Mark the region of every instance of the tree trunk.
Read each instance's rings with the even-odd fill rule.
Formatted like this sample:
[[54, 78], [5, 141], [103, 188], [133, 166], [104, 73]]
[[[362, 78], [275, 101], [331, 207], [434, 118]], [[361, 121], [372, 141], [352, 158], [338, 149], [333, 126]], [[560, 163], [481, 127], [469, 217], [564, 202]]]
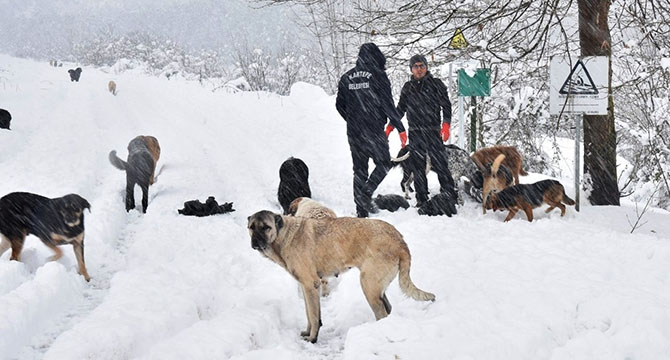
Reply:
[[617, 183], [616, 160], [616, 134], [614, 126], [613, 101], [611, 90], [612, 69], [611, 64], [611, 39], [608, 24], [608, 16], [610, 4], [610, 0], [578, 0], [579, 18], [579, 31], [581, 56], [610, 56], [608, 82], [608, 115], [584, 115], [584, 173], [586, 178], [590, 178], [592, 190], [589, 199], [592, 205], [619, 205], [620, 194]]

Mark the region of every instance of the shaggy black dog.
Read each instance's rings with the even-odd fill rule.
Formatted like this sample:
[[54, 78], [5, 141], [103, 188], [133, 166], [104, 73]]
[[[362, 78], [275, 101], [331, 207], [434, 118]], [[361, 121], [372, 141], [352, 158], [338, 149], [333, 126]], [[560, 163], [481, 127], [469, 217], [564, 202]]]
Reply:
[[75, 69], [69, 69], [68, 72], [70, 75], [70, 77], [71, 81], [75, 81], [78, 82], [82, 71], [83, 70], [79, 67]]
[[408, 209], [410, 205], [409, 203], [403, 196], [395, 194], [388, 194], [384, 195], [379, 195], [374, 199], [375, 203], [379, 209], [387, 210], [391, 212], [396, 212], [399, 208]]
[[54, 255], [50, 260], [57, 260], [63, 255], [58, 245], [72, 244], [78, 264], [80, 274], [84, 276], [86, 281], [91, 280], [85, 267], [84, 254], [84, 209], [90, 209], [90, 205], [87, 200], [76, 194], [71, 194], [58, 198], [52, 199], [32, 193], [20, 192], [14, 192], [0, 198], [0, 231], [1, 235], [0, 250], [0, 255], [11, 246], [12, 252], [10, 259], [19, 261], [24, 242], [27, 235], [32, 234], [38, 237], [43, 243], [54, 251]]
[[438, 215], [446, 215], [449, 217], [457, 213], [455, 205], [456, 203], [456, 199], [454, 199], [447, 193], [442, 192], [436, 195], [431, 198], [427, 201], [419, 208], [418, 213], [421, 215], [437, 216]]
[[0, 109], [0, 128], [10, 130], [10, 122], [12, 118], [10, 113], [6, 110], [4, 109]]
[[188, 201], [184, 203], [184, 208], [177, 210], [179, 214], [190, 216], [196, 216], [200, 217], [212, 215], [217, 214], [223, 214], [229, 212], [235, 211], [232, 207], [233, 203], [231, 202], [220, 205], [218, 203], [213, 196], [209, 196], [204, 204], [198, 200], [194, 200]]
[[308, 181], [309, 173], [308, 166], [300, 159], [291, 157], [283, 162], [279, 170], [280, 181], [278, 189], [278, 200], [282, 207], [285, 215], [288, 215], [289, 211], [289, 207], [292, 201], [299, 197], [311, 197], [311, 192]]
[[[448, 144], [444, 146], [448, 156], [448, 166], [455, 184], [459, 187], [459, 203], [463, 201], [462, 194], [467, 194], [476, 200], [481, 202], [482, 180], [482, 175], [476, 164], [470, 157], [466, 151], [453, 144]], [[401, 181], [401, 188], [405, 194], [405, 198], [410, 199], [409, 193], [414, 191], [411, 186], [414, 176], [409, 165], [409, 156], [408, 154], [411, 150], [411, 143], [400, 150], [396, 158], [392, 159], [394, 166], [400, 165], [403, 171], [403, 177]], [[428, 157], [426, 168], [426, 175], [431, 169], [430, 158]], [[463, 189], [459, 185], [462, 177], [464, 182]]]

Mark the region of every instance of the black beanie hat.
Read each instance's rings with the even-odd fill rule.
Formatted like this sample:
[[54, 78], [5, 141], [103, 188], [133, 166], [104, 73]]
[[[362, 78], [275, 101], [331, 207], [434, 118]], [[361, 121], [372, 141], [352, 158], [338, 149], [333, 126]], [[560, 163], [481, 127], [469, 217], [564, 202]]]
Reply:
[[427, 63], [426, 58], [422, 55], [417, 55], [419, 54], [415, 55], [410, 58], [409, 64], [410, 70], [414, 64], [418, 62], [422, 62], [427, 67], [428, 64]]

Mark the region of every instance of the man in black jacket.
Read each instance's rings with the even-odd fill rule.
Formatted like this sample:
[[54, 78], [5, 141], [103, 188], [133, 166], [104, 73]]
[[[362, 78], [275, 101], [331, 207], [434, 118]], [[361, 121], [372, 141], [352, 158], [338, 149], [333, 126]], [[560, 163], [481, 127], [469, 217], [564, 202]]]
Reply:
[[[400, 115], [395, 108], [391, 92], [390, 82], [385, 71], [386, 58], [374, 43], [365, 43], [360, 47], [356, 66], [344, 74], [339, 81], [336, 103], [337, 110], [347, 123], [347, 134], [353, 161], [354, 181], [354, 198], [358, 217], [366, 217], [371, 213], [379, 212], [371, 199], [373, 193], [392, 167], [387, 139], [385, 135], [384, 128], [387, 118], [398, 130], [402, 145], [406, 144], [407, 139]], [[376, 166], [374, 170], [368, 177], [368, 164], [370, 157]]]
[[402, 117], [406, 112], [408, 122], [410, 146], [410, 163], [413, 169], [416, 191], [417, 207], [421, 207], [424, 202], [428, 200], [428, 190], [425, 170], [427, 155], [430, 159], [432, 168], [437, 174], [440, 185], [440, 192], [447, 193], [454, 202], [457, 198], [454, 182], [448, 167], [447, 152], [443, 144], [449, 137], [451, 117], [451, 105], [448, 95], [448, 90], [441, 80], [433, 77], [427, 69], [427, 63], [425, 57], [421, 55], [414, 55], [409, 63], [412, 74], [411, 80], [405, 83], [402, 89], [397, 109]]

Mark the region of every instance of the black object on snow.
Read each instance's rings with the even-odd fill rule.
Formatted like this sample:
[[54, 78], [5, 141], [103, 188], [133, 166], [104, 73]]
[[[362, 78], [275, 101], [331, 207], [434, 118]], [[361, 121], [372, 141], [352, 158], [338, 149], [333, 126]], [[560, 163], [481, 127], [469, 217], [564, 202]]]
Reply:
[[217, 214], [222, 214], [230, 212], [235, 211], [232, 207], [233, 203], [232, 202], [226, 203], [219, 205], [213, 196], [209, 196], [204, 204], [198, 200], [194, 200], [188, 201], [184, 203], [184, 208], [178, 210], [179, 214], [190, 216], [195, 216], [202, 217]]
[[428, 216], [446, 215], [449, 217], [457, 213], [456, 206], [455, 208], [456, 200], [453, 196], [446, 192], [442, 192], [434, 196], [427, 201], [422, 204], [418, 211], [419, 215], [430, 215]]
[[374, 199], [375, 203], [379, 209], [387, 210], [391, 212], [396, 212], [399, 208], [408, 209], [410, 205], [409, 203], [403, 196], [395, 194], [388, 194], [384, 195], [379, 195]]

